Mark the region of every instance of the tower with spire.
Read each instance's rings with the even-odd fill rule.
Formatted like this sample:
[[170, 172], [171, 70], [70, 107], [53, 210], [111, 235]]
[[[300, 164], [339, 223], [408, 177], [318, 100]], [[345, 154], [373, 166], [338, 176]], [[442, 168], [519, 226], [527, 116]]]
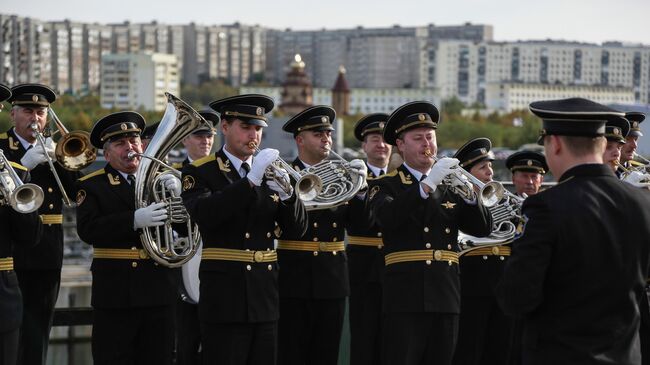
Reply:
[[345, 77], [346, 70], [342, 64], [339, 68], [338, 76], [332, 89], [332, 107], [336, 110], [337, 115], [341, 116], [350, 114], [350, 89], [348, 85], [347, 81]]
[[290, 66], [290, 70], [287, 74], [286, 79], [282, 86], [283, 88], [281, 95], [282, 102], [279, 106], [280, 111], [289, 116], [295, 115], [308, 107], [313, 105], [313, 89], [311, 81], [305, 72], [305, 63], [299, 54], [296, 54], [293, 61]]

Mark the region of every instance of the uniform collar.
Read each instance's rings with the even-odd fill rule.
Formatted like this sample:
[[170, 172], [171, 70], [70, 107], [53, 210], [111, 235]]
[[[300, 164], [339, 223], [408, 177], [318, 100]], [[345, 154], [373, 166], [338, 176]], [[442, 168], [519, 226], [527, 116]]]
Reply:
[[30, 146], [35, 146], [37, 142], [35, 140], [34, 143], [30, 143], [19, 135], [15, 130], [16, 129], [13, 129], [13, 133], [15, 136], [20, 142], [22, 146], [25, 150], [28, 150]]
[[253, 160], [252, 156], [248, 156], [250, 157], [245, 161], [243, 161], [233, 155], [227, 151], [226, 146], [225, 144], [222, 149], [227, 158], [231, 161], [232, 165], [240, 176], [243, 177], [242, 173], [241, 172], [241, 166], [243, 162], [247, 162], [250, 168], [251, 166], [252, 168], [252, 160]]
[[[410, 167], [405, 161], [403, 164], [404, 166], [408, 171], [416, 180], [416, 181], [420, 181], [422, 177], [423, 173]], [[431, 169], [428, 169], [426, 173], [427, 175], [430, 173]]]
[[560, 183], [565, 181], [573, 177], [586, 176], [609, 176], [616, 177], [610, 167], [604, 164], [596, 163], [590, 163], [586, 164], [581, 164], [573, 167], [566, 171], [557, 182]]
[[383, 170], [385, 174], [387, 170], [387, 168], [385, 167], [378, 167], [366, 162], [366, 166], [367, 165], [369, 170], [375, 175], [373, 176], [380, 176], [380, 171]]

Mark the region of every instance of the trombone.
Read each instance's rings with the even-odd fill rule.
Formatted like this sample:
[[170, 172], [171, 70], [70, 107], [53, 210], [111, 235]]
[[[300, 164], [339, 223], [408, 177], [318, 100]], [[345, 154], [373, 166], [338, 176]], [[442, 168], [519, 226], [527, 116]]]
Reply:
[[[55, 157], [57, 162], [64, 168], [71, 171], [78, 171], [90, 165], [96, 158], [96, 149], [90, 142], [89, 133], [84, 131], [79, 131], [69, 132], [57, 116], [53, 109], [48, 106], [48, 111], [52, 117], [52, 121], [57, 128], [56, 132], [45, 131], [40, 132], [37, 123], [33, 123], [31, 127], [34, 136], [45, 151], [46, 149], [45, 138], [53, 136], [57, 132], [61, 134], [61, 137], [55, 148]], [[66, 192], [54, 165], [52, 158], [46, 152], [46, 156], [50, 169], [54, 176], [62, 196], [64, 204], [68, 207], [73, 207], [74, 203], [71, 201]]]
[[11, 165], [10, 161], [6, 157], [0, 148], [0, 205], [10, 205], [16, 211], [20, 213], [30, 213], [35, 211], [41, 206], [44, 199], [44, 194], [42, 189], [37, 185], [30, 183], [23, 183]]

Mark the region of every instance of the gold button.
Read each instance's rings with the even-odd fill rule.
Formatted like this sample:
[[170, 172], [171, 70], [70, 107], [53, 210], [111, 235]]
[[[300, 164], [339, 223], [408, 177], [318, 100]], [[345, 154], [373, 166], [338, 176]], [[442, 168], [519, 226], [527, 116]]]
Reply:
[[337, 242], [337, 237], [335, 237], [331, 240], [334, 242]]
[[328, 250], [327, 249], [327, 243], [325, 242], [320, 242], [319, 245], [319, 250], [322, 251]]
[[246, 249], [245, 251], [250, 252], [250, 249]]
[[448, 250], [451, 250], [452, 249], [452, 245], [450, 244], [447, 245]]
[[135, 268], [138, 266], [137, 262], [132, 262], [132, 267]]
[[314, 256], [318, 256], [318, 251], [314, 251], [313, 254]]
[[131, 247], [131, 250], [137, 250], [137, 248], [135, 247]]
[[500, 250], [498, 246], [494, 246], [493, 248], [492, 246], [492, 254], [495, 255], [499, 255]]
[[266, 236], [268, 237], [266, 238], [270, 238], [271, 236], [271, 232], [267, 232]]
[[138, 254], [140, 259], [144, 259], [148, 258], [148, 253], [144, 250], [138, 250]]
[[429, 228], [428, 227], [424, 227], [424, 232], [429, 232]]
[[49, 204], [49, 209], [53, 209], [54, 207], [54, 205], [53, 204]]
[[245, 238], [248, 238], [246, 239], [250, 238], [250, 235], [247, 231], [245, 234]]
[[448, 261], [448, 265], [451, 266], [453, 262], [452, 261]]
[[430, 260], [426, 260], [426, 264], [429, 265], [431, 265], [432, 261]]
[[272, 266], [270, 263], [267, 267], [268, 270], [271, 271], [272, 271]]
[[381, 244], [377, 246], [380, 251], [383, 247], [383, 244]]
[[314, 222], [313, 225], [314, 228], [317, 228], [318, 227], [318, 223], [316, 222]]
[[50, 187], [48, 187], [47, 190], [50, 194], [51, 193], [53, 192], [53, 189]]
[[251, 271], [252, 268], [251, 265], [247, 265], [246, 268], [248, 271]]
[[335, 222], [332, 224], [333, 228], [337, 228], [337, 223]]
[[436, 261], [440, 261], [442, 257], [442, 252], [440, 250], [436, 250], [435, 252], [434, 250], [434, 258]]
[[337, 255], [337, 251], [333, 251], [333, 255], [336, 256]]
[[316, 238], [315, 236], [313, 239], [314, 242], [317, 242], [318, 240], [317, 236]]
[[449, 228], [445, 228], [445, 233], [449, 234], [451, 231]]
[[382, 237], [382, 232], [378, 232], [377, 235], [378, 237]]
[[430, 243], [426, 243], [425, 246], [427, 249], [431, 248], [431, 244]]

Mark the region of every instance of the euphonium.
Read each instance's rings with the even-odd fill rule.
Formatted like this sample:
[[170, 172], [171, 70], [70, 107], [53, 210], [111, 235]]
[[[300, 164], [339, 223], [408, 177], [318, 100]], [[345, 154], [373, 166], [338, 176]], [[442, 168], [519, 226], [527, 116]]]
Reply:
[[[143, 154], [132, 152], [128, 154], [130, 158], [142, 157], [135, 176], [135, 201], [136, 209], [148, 206], [153, 203], [164, 202], [168, 213], [168, 218], [163, 226], [144, 228], [140, 235], [142, 245], [151, 257], [157, 262], [168, 267], [178, 267], [189, 261], [196, 252], [200, 239], [198, 228], [190, 219], [180, 196], [175, 196], [165, 188], [161, 179], [163, 175], [171, 174], [180, 180], [181, 173], [162, 161], [170, 150], [184, 138], [198, 128], [205, 127], [212, 127], [211, 123], [207, 121], [197, 112], [187, 104], [171, 94], [166, 93], [168, 103], [165, 112], [154, 136]], [[181, 224], [187, 227], [187, 237], [179, 237], [173, 230], [172, 224]]]
[[10, 205], [16, 211], [20, 213], [30, 213], [36, 211], [41, 206], [44, 199], [44, 194], [41, 188], [37, 185], [29, 183], [23, 183], [11, 165], [10, 161], [7, 159], [2, 150], [0, 150], [0, 205]]

